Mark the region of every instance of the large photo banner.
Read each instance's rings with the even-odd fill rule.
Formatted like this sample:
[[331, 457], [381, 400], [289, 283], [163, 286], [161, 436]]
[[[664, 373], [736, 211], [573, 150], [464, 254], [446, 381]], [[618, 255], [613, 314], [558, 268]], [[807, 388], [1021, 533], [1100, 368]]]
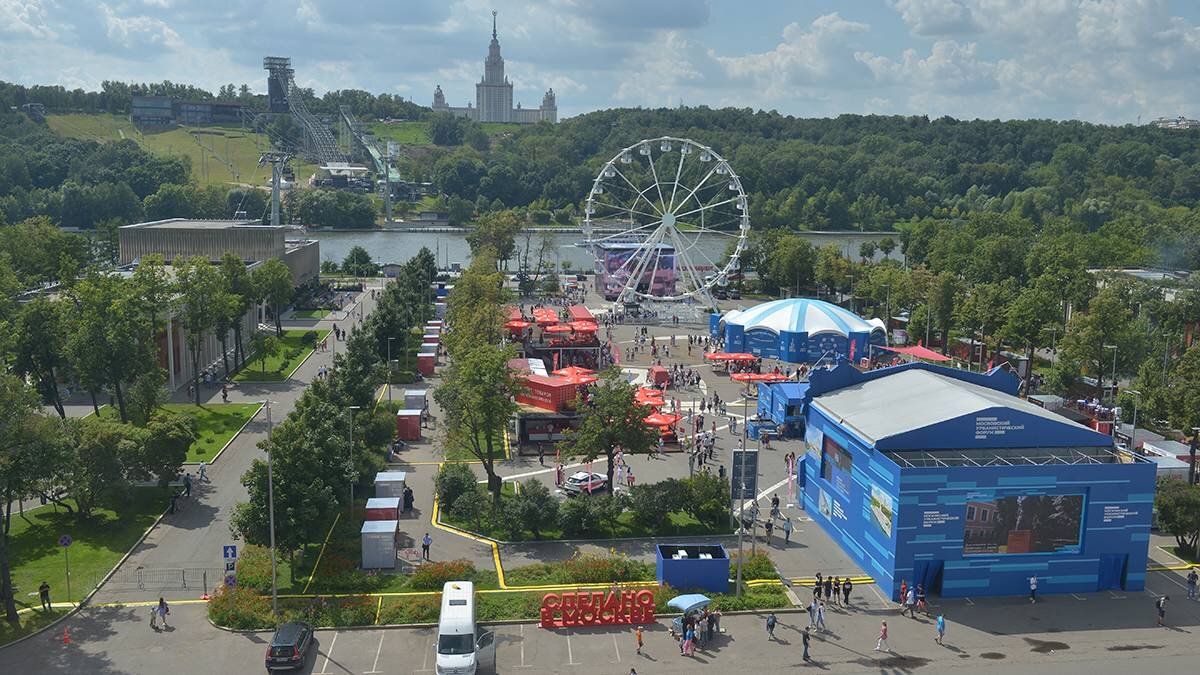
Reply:
[[1062, 495], [1039, 494], [998, 496], [987, 494], [970, 495], [965, 505], [963, 550], [965, 555], [977, 555], [1080, 552], [1081, 545], [1084, 496], [1080, 494]]

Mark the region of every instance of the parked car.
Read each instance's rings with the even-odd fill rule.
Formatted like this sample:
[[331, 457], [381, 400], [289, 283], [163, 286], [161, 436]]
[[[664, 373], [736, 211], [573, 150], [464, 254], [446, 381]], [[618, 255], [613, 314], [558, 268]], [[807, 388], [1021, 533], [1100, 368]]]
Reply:
[[604, 492], [607, 488], [607, 478], [605, 475], [593, 472], [591, 473], [580, 471], [569, 476], [562, 486], [562, 490], [569, 495], [590, 494], [598, 492]]
[[265, 662], [267, 670], [295, 669], [302, 668], [305, 664], [307, 654], [313, 642], [313, 628], [310, 624], [303, 622], [291, 622], [280, 625], [271, 640], [266, 653]]

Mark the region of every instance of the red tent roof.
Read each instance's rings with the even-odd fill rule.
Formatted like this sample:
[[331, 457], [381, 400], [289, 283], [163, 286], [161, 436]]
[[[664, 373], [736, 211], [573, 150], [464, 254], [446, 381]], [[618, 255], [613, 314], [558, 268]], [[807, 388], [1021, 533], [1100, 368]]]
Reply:
[[679, 415], [669, 414], [665, 414], [660, 412], [656, 412], [644, 418], [644, 422], [650, 426], [666, 427], [674, 425], [681, 419]]
[[534, 320], [539, 324], [554, 324], [559, 322], [558, 314], [554, 309], [542, 307], [543, 308], [535, 308], [532, 312]]
[[516, 320], [511, 320], [505, 323], [505, 327], [511, 330], [522, 330], [528, 328], [534, 324], [520, 319], [514, 319]]
[[[570, 333], [574, 331], [569, 324], [556, 324], [547, 326], [544, 328], [544, 332], [551, 333]], [[538, 323], [541, 323], [540, 319]]]
[[584, 305], [573, 305], [567, 308], [568, 315], [572, 321], [587, 321], [594, 322], [596, 321], [594, 316]]
[[594, 373], [594, 370], [577, 366], [569, 366], [567, 367], [552, 371], [553, 375], [566, 377], [582, 375], [590, 375]]
[[737, 353], [715, 352], [704, 355], [707, 360], [722, 361], [753, 361], [759, 358], [749, 353]]
[[747, 382], [751, 381], [766, 382], [779, 382], [788, 381], [790, 378], [781, 373], [767, 372], [769, 373], [736, 373], [730, 376], [732, 380]]
[[930, 361], [942, 362], [951, 361], [951, 358], [919, 345], [915, 346], [901, 347], [893, 347], [883, 346], [879, 348], [908, 355], [917, 358]]
[[591, 321], [576, 320], [569, 323], [568, 324], [574, 331], [582, 333], [591, 333], [598, 332], [598, 325]]

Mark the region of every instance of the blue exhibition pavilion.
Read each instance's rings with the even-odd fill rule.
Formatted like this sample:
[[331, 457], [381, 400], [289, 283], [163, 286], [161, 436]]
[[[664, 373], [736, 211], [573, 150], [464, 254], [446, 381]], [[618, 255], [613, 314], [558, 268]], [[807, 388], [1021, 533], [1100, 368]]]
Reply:
[[832, 360], [839, 357], [853, 361], [870, 355], [871, 345], [882, 346], [886, 344], [885, 327], [881, 319], [865, 319], [835, 304], [808, 298], [793, 298], [766, 302], [744, 310], [732, 310], [723, 314], [710, 314], [710, 335], [719, 341], [725, 352], [743, 352], [793, 363], [814, 363], [823, 359]]
[[1140, 591], [1144, 586], [1155, 483], [1155, 464], [1117, 452], [1111, 438], [1017, 397], [1018, 378], [999, 368], [984, 375], [917, 362], [863, 373], [843, 362], [831, 370], [814, 370], [803, 394], [805, 454], [797, 469], [807, 513], [895, 600], [902, 579], [944, 596], [990, 596], [1028, 593], [1030, 576], [1037, 575], [1041, 593], [1091, 592], [1109, 589]]

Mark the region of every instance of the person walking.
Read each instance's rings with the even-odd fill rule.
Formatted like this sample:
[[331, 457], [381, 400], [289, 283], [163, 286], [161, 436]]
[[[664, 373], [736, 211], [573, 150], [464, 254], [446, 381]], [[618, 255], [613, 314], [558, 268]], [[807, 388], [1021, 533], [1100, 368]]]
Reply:
[[827, 600], [831, 599], [833, 587], [832, 582], [832, 577], [826, 577], [824, 584], [824, 598]]
[[544, 461], [545, 457], [544, 446], [541, 442], [538, 445], [538, 458], [540, 466], [546, 466]]
[[928, 616], [928, 610], [926, 602], [926, 593], [922, 585], [918, 583], [916, 593], [917, 609]]
[[167, 616], [170, 612], [169, 606], [163, 597], [160, 597], [158, 607], [159, 619], [163, 628], [169, 627], [167, 620]]
[[221, 394], [223, 403], [228, 403], [228, 397], [229, 387], [227, 383], [222, 386]]
[[942, 645], [945, 632], [945, 620], [943, 615], [939, 614], [936, 619], [935, 626], [936, 633], [935, 640], [936, 644]]
[[876, 646], [874, 651], [885, 651], [890, 652], [892, 651], [888, 643], [888, 628], [886, 620], [882, 620], [881, 627]]
[[1165, 595], [1156, 600], [1157, 620], [1157, 626], [1164, 626], [1166, 606], [1170, 596]]
[[422, 558], [425, 560], [431, 560], [430, 551], [432, 540], [428, 532], [426, 532], [422, 539]]
[[832, 587], [831, 602], [835, 604], [841, 604], [841, 579], [837, 577], [834, 577]]
[[642, 653], [643, 641], [643, 630], [640, 625], [635, 628], [635, 637], [637, 646], [636, 653], [640, 655]]
[[44, 611], [48, 611], [51, 609], [50, 586], [47, 581], [43, 580], [39, 587], [39, 595], [41, 606]]
[[843, 598], [843, 606], [849, 606], [849, 599], [852, 586], [851, 579], [848, 577], [843, 580], [842, 588]]
[[1197, 600], [1197, 584], [1200, 577], [1194, 567], [1187, 576], [1187, 599], [1192, 600]]
[[770, 513], [772, 520], [780, 515], [780, 499], [777, 493], [772, 495], [771, 502], [771, 511]]
[[[909, 611], [911, 618], [915, 619], [917, 600], [916, 586], [909, 588], [909, 594], [906, 599], [905, 608]], [[901, 613], [903, 616], [903, 611]]]
[[821, 598], [823, 589], [823, 581], [821, 573], [817, 572], [814, 585], [814, 600], [817, 600]]
[[184, 497], [190, 497], [192, 488], [192, 479], [190, 473], [186, 473], [183, 479], [184, 491]]
[[766, 627], [769, 640], [775, 640], [774, 630], [777, 623], [777, 619], [774, 613], [770, 611], [766, 619]]
[[807, 607], [807, 611], [810, 619], [809, 623], [809, 627], [815, 626], [816, 622], [817, 600], [813, 599]]
[[771, 542], [773, 527], [773, 519], [770, 519], [765, 522], [764, 526], [765, 532], [765, 542], [767, 546], [771, 546]]
[[1029, 596], [1031, 604], [1036, 603], [1036, 595], [1038, 583], [1037, 575], [1034, 575], [1029, 578], [1029, 584], [1030, 592]]
[[818, 604], [816, 612], [816, 627], [827, 632], [827, 628], [825, 622], [825, 604], [823, 601]]
[[691, 656], [694, 654], [695, 629], [690, 627], [685, 630], [684, 645], [684, 655]]
[[803, 660], [807, 662], [810, 661], [809, 650], [810, 639], [809, 628], [805, 627], [802, 631]]
[[199, 465], [198, 474], [198, 480], [201, 482], [206, 482], [207, 480], [206, 470], [207, 470], [207, 461], [201, 461]]
[[900, 591], [899, 598], [900, 596], [901, 613], [903, 613], [904, 604], [907, 598], [908, 592], [908, 584], [906, 579], [902, 579], [900, 587]]
[[[789, 517], [784, 519], [782, 527], [784, 533], [785, 541], [785, 549], [790, 543], [790, 536], [793, 530], [792, 522]], [[723, 466], [722, 468], [722, 475], [723, 473]], [[723, 478], [723, 474], [721, 477]]]

